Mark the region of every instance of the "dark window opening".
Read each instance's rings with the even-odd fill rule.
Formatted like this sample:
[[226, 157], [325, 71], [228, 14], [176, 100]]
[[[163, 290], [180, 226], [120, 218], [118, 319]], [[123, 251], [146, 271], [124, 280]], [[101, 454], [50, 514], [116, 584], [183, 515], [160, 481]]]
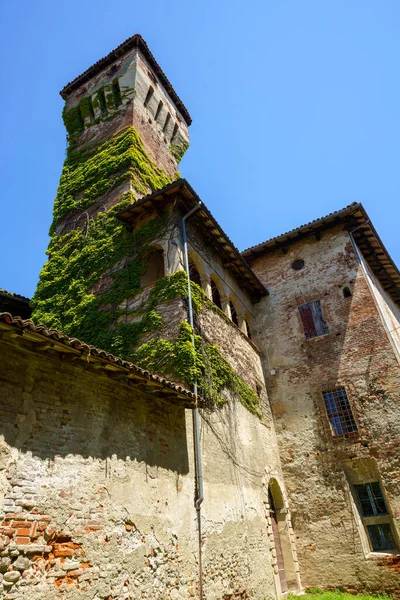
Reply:
[[163, 130], [161, 131], [166, 132], [168, 126], [170, 121], [171, 117], [170, 113], [167, 113], [166, 119], [164, 124], [163, 129]]
[[171, 139], [171, 142], [173, 142], [174, 138], [175, 138], [178, 131], [178, 125], [175, 123]]
[[245, 321], [245, 325], [247, 338], [248, 337], [251, 341], [252, 337], [250, 327], [248, 322], [246, 318]]
[[151, 86], [150, 86], [148, 91], [144, 102], [144, 105], [146, 108], [151, 99], [154, 93], [154, 88]]
[[304, 266], [304, 260], [300, 259], [293, 261], [292, 265], [292, 269], [297, 270], [301, 270]]
[[334, 390], [325, 392], [323, 394], [328, 417], [331, 427], [332, 435], [337, 436], [348, 436], [357, 432], [357, 426], [354, 419], [349, 401], [346, 392], [344, 388], [339, 388]]
[[165, 273], [164, 268], [164, 254], [162, 249], [155, 249], [150, 252], [147, 258], [147, 266], [145, 272], [141, 275], [140, 280], [140, 286], [143, 287], [153, 284], [160, 279], [164, 277]]
[[373, 550], [378, 552], [380, 551], [393, 550], [397, 548], [396, 543], [389, 523], [384, 523], [380, 524], [367, 525], [367, 529]]
[[116, 65], [113, 65], [108, 72], [108, 76], [110, 76], [114, 75], [117, 71], [118, 69]]
[[234, 306], [232, 302], [230, 300], [229, 304], [230, 308], [231, 318], [232, 322], [238, 327], [239, 326], [236, 308]]
[[222, 306], [221, 297], [218, 288], [216, 284], [212, 279], [211, 281], [211, 294], [213, 303], [220, 309], [222, 310]]
[[100, 109], [103, 115], [107, 114], [107, 108], [105, 96], [105, 93], [103, 89], [102, 89], [98, 91], [98, 94]]
[[122, 100], [121, 93], [118, 79], [115, 79], [112, 83], [112, 89], [114, 100], [115, 107], [117, 107], [122, 104]]
[[198, 270], [194, 263], [191, 261], [189, 264], [189, 275], [190, 281], [200, 286], [201, 288], [201, 278]]
[[163, 104], [163, 103], [160, 99], [160, 102], [159, 102], [155, 116], [155, 121], [157, 121], [162, 110]]
[[319, 299], [302, 305], [298, 307], [302, 321], [306, 339], [309, 339], [327, 334], [328, 332], [328, 327], [323, 316], [321, 302]]
[[347, 286], [343, 288], [343, 294], [344, 298], [347, 298], [352, 296], [352, 294], [349, 287], [347, 287]]
[[355, 488], [362, 515], [366, 517], [384, 515], [388, 513], [382, 490], [379, 482], [373, 482], [371, 483], [355, 485]]

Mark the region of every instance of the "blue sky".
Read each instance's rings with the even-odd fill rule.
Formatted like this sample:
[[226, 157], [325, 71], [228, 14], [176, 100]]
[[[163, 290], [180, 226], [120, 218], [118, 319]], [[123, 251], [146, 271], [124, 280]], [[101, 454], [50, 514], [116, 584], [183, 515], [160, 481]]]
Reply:
[[65, 153], [65, 134], [61, 118], [63, 102], [58, 92], [65, 84], [134, 33], [141, 33], [192, 115], [191, 145], [179, 168], [240, 250], [356, 201], [362, 201], [392, 257], [400, 265], [399, 205], [400, 85], [399, 71], [400, 43], [400, 3], [396, 0], [250, 0], [246, 3], [233, 0], [154, 0], [147, 2], [132, 0], [56, 0], [22, 0], [2, 4], [0, 45], [3, 63], [2, 90], [0, 104], [2, 217], [0, 287], [31, 297], [45, 258], [52, 207]]

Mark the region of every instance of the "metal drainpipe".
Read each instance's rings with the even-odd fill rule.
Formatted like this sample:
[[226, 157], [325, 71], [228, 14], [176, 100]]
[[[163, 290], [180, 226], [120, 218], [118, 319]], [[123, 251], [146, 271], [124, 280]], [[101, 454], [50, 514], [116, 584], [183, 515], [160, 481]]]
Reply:
[[384, 328], [389, 339], [390, 344], [391, 343], [398, 361], [400, 362], [400, 350], [396, 341], [392, 334], [386, 318], [375, 296], [374, 290], [371, 284], [369, 275], [364, 264], [360, 251], [357, 246], [354, 238], [352, 234], [363, 226], [369, 223], [369, 219], [367, 221], [356, 228], [349, 233], [349, 235], [352, 245], [362, 269], [368, 286], [370, 290], [373, 299], [383, 322]]
[[[201, 526], [201, 504], [204, 498], [203, 489], [203, 482], [202, 463], [200, 441], [200, 434], [199, 411], [197, 407], [192, 412], [194, 444], [196, 483], [197, 493], [197, 497], [195, 501], [195, 507], [197, 512], [198, 530], [199, 558], [199, 599], [203, 600], [203, 584], [202, 561]], [[192, 343], [195, 351], [194, 325], [192, 301], [190, 282], [189, 266], [186, 229], [186, 220], [199, 208], [202, 203], [200, 201], [196, 206], [187, 213], [182, 219], [182, 229], [184, 252], [184, 256], [185, 270], [187, 275], [188, 287], [188, 311], [189, 321], [192, 331]], [[193, 387], [194, 394], [197, 395], [197, 380], [195, 379]]]

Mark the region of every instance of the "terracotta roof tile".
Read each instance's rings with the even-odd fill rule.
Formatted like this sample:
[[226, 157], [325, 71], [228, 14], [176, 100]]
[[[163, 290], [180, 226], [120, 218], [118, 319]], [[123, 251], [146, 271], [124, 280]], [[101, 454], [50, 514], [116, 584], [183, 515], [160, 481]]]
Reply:
[[155, 394], [159, 398], [163, 400], [163, 396], [169, 400], [175, 396], [177, 402], [188, 408], [192, 408], [197, 405], [199, 397], [185, 388], [167, 379], [143, 369], [132, 363], [105, 351], [83, 342], [76, 338], [72, 338], [54, 329], [49, 329], [43, 324], [35, 325], [32, 320], [19, 317], [14, 317], [9, 313], [0, 313], [0, 332], [9, 329], [17, 330], [27, 339], [32, 342], [42, 342], [41, 347], [43, 347], [43, 338], [52, 342], [51, 346], [54, 350], [72, 352], [82, 356], [89, 363], [101, 363], [105, 370], [112, 370], [125, 373], [127, 378], [135, 380], [139, 383], [149, 384], [151, 390], [145, 390]]

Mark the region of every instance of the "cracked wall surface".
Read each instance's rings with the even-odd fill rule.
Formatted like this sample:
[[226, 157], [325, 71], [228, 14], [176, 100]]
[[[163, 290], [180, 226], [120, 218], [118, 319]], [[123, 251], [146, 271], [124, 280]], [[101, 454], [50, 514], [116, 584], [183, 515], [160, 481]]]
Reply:
[[[394, 534], [398, 536], [400, 511], [399, 498], [400, 465], [399, 461], [400, 423], [399, 395], [400, 369], [390, 338], [386, 332], [363, 271], [352, 247], [348, 233], [339, 226], [323, 233], [320, 241], [312, 236], [292, 244], [288, 248], [271, 251], [251, 262], [252, 268], [271, 292], [258, 316], [257, 330], [265, 335], [265, 369], [267, 376], [267, 388], [274, 418], [283, 470], [292, 514], [302, 581], [305, 586], [339, 586], [352, 589], [386, 590], [392, 593], [399, 593], [399, 558], [396, 552], [372, 553], [354, 498], [354, 491], [346, 473], [351, 466], [360, 474], [359, 482], [374, 480], [380, 481], [390, 508]], [[359, 431], [347, 438], [332, 435], [322, 393], [339, 387], [346, 389]], [[320, 299], [329, 334], [306, 340], [298, 306]], [[296, 272], [291, 266], [294, 260], [304, 260], [304, 268]], [[365, 461], [374, 465], [374, 475], [365, 470]], [[345, 297], [343, 293], [343, 287], [348, 287], [352, 295]]]
[[[197, 526], [194, 504], [194, 477], [191, 411], [164, 403], [124, 383], [71, 361], [66, 362], [52, 350], [37, 356], [26, 342], [1, 344], [0, 424], [2, 433], [0, 451], [0, 505], [1, 582], [5, 598], [41, 600], [58, 597], [72, 599], [88, 598], [121, 600], [131, 598], [186, 599], [197, 595], [198, 565]], [[266, 493], [263, 484], [266, 468], [281, 472], [271, 417], [266, 408], [263, 420], [251, 414], [237, 401], [220, 409], [203, 411], [201, 434], [205, 481], [205, 499], [202, 511], [202, 534], [205, 595], [211, 599], [234, 598], [254, 598], [260, 600], [275, 595], [275, 577], [265, 513]]]

